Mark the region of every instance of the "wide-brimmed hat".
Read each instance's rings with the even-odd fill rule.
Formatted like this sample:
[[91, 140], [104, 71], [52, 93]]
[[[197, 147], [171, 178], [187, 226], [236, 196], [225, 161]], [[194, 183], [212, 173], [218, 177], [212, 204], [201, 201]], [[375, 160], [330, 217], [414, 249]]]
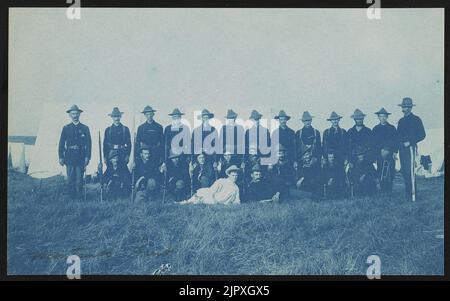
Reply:
[[330, 114], [330, 117], [326, 120], [329, 121], [339, 119], [340, 119], [343, 117], [339, 115], [334, 111]]
[[223, 155], [233, 155], [233, 152], [232, 152], [228, 149], [224, 151]]
[[274, 116], [274, 119], [279, 119], [280, 117], [284, 117], [288, 120], [292, 117], [288, 116], [284, 110], [281, 110], [278, 115]]
[[258, 171], [262, 171], [262, 169], [260, 165], [261, 164], [257, 164], [253, 165], [253, 166], [251, 170], [251, 172]]
[[143, 151], [144, 150], [150, 150], [150, 149], [149, 145], [142, 143], [141, 144], [139, 147], [139, 153]]
[[171, 159], [176, 158], [181, 156], [181, 153], [175, 153], [171, 151], [170, 152], [168, 158]]
[[249, 119], [258, 120], [264, 115], [260, 114], [257, 110], [252, 110], [251, 114], [250, 115]]
[[183, 113], [177, 108], [175, 108], [172, 112], [172, 113], [167, 114], [170, 116], [181, 116], [185, 114]]
[[403, 97], [402, 103], [397, 106], [406, 107], [411, 107], [415, 106], [415, 105], [410, 97], [405, 97], [404, 99]]
[[352, 119], [362, 119], [367, 115], [363, 113], [360, 109], [356, 109], [352, 115], [351, 116]]
[[374, 114], [378, 115], [382, 114], [388, 115], [392, 114], [390, 113], [386, 110], [383, 108], [380, 109], [380, 110], [374, 113]]
[[82, 112], [84, 111], [82, 110], [76, 105], [72, 105], [71, 108], [66, 111], [68, 113], [70, 113], [72, 111], [77, 111], [81, 113]]
[[315, 117], [311, 115], [308, 111], [304, 111], [301, 119], [303, 121], [309, 121], [313, 119], [311, 118]]
[[156, 112], [156, 110], [155, 110], [150, 106], [146, 106], [141, 113], [146, 114], [144, 113], [152, 112]]
[[116, 150], [111, 150], [108, 155], [108, 160], [110, 160], [114, 158], [114, 157], [118, 157], [119, 156], [119, 152]]
[[253, 145], [251, 145], [250, 147], [249, 145], [248, 151], [249, 155], [258, 155], [258, 150], [257, 146]]
[[277, 151], [281, 152], [285, 152], [286, 150], [285, 146], [284, 145], [279, 143], [277, 149]]
[[118, 117], [122, 116], [123, 112], [120, 111], [118, 107], [114, 107], [111, 113], [109, 114], [108, 115], [112, 117]]
[[357, 146], [352, 152], [354, 156], [365, 154], [368, 150], [368, 149], [362, 146]]
[[232, 165], [225, 170], [226, 175], [228, 175], [232, 172], [237, 172], [241, 170], [235, 165]]
[[227, 119], [233, 119], [237, 118], [237, 113], [232, 110], [233, 109], [228, 109], [227, 113], [225, 117]]
[[214, 116], [214, 114], [209, 111], [210, 110], [204, 109], [200, 112], [202, 113], [198, 116], [199, 119], [204, 116], [206, 115], [207, 116], [210, 118], [213, 118]]

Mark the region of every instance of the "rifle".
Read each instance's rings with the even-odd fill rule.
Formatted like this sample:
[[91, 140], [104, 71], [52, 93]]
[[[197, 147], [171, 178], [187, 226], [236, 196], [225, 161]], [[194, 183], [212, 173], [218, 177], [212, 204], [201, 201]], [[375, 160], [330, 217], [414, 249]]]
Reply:
[[[188, 164], [190, 165], [189, 169], [190, 183], [190, 196], [191, 198], [194, 194], [194, 170], [195, 168], [193, 163], [192, 162], [194, 161], [192, 161]], [[192, 172], [190, 171], [192, 168]]]
[[84, 167], [83, 175], [84, 189], [84, 201], [88, 200], [87, 199], [87, 193], [86, 178], [86, 167]]
[[410, 162], [411, 168], [410, 173], [411, 171], [411, 185], [412, 183], [411, 190], [412, 196], [412, 200], [414, 203], [416, 199], [415, 182], [415, 167], [414, 169], [415, 161], [415, 155], [413, 146], [409, 146], [410, 152], [410, 158], [411, 158]]
[[327, 189], [326, 188], [327, 184], [323, 184], [323, 195], [324, 199], [327, 199]]
[[100, 200], [102, 203], [103, 199], [103, 165], [102, 152], [101, 139], [101, 135], [99, 130], [98, 134], [99, 152], [99, 163], [97, 172], [98, 174], [100, 185]]
[[351, 181], [350, 180], [349, 174], [351, 169], [350, 168], [349, 163], [347, 163], [345, 167], [346, 170], [347, 168], [347, 171], [345, 171], [346, 178], [346, 182], [348, 183], [350, 190], [350, 198], [353, 199], [354, 195], [353, 186], [353, 182]]
[[242, 161], [243, 165], [242, 172], [243, 179], [242, 180], [242, 193], [244, 197], [245, 195], [245, 190], [246, 182], [245, 165], [245, 152], [242, 157]]
[[217, 155], [215, 151], [214, 156], [214, 160], [213, 165], [216, 164], [216, 165], [215, 169], [214, 166], [213, 166], [215, 177], [216, 182], [218, 178], [219, 177], [218, 172], [217, 164], [218, 166], [217, 159]]
[[[133, 160], [132, 168], [131, 185], [131, 202], [135, 201], [134, 200], [135, 180], [135, 158], [136, 150], [134, 151]], [[136, 147], [136, 133], [134, 133], [133, 136], [133, 146]]]
[[164, 205], [166, 196], [167, 190], [167, 167], [168, 169], [167, 162], [167, 143], [166, 138], [165, 136], [164, 143], [164, 162], [166, 169], [165, 167], [164, 174], [163, 189], [162, 202]]

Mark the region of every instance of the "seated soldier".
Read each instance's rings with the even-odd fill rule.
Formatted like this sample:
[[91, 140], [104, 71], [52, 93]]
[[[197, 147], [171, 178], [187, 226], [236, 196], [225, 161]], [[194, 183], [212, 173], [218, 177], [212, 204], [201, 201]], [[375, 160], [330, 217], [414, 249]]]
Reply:
[[278, 160], [276, 164], [268, 166], [268, 176], [270, 183], [278, 193], [279, 191], [281, 200], [288, 198], [289, 194], [289, 188], [294, 185], [295, 177], [295, 172], [292, 161], [287, 158], [286, 154], [286, 150], [284, 146], [280, 144], [277, 155], [278, 155]]
[[159, 164], [158, 160], [152, 160], [150, 157], [150, 150], [147, 146], [143, 146], [140, 150], [140, 157], [135, 159], [134, 179], [137, 179], [135, 186], [136, 192], [136, 200], [155, 200], [159, 196], [160, 188], [161, 183], [162, 179], [158, 164]]
[[223, 154], [223, 155], [219, 162], [217, 167], [218, 171], [218, 177], [221, 178], [225, 178], [227, 177], [226, 172], [227, 168], [233, 165], [237, 165], [236, 162], [232, 162], [234, 161], [231, 152], [227, 151]]
[[113, 199], [124, 198], [128, 197], [131, 191], [131, 178], [130, 173], [126, 165], [122, 164], [119, 164], [119, 152], [115, 150], [110, 151], [108, 159], [109, 163], [107, 168], [103, 175], [103, 183], [105, 191], [105, 195], [107, 199]]
[[280, 197], [280, 191], [275, 191], [268, 181], [263, 178], [262, 174], [262, 170], [261, 165], [257, 164], [252, 167], [251, 174], [251, 179], [246, 186], [244, 198], [245, 202], [272, 202], [270, 201], [278, 202]]
[[251, 177], [252, 169], [255, 165], [259, 165], [260, 170], [261, 168], [262, 177], [265, 178], [267, 174], [267, 166], [262, 166], [260, 163], [261, 159], [258, 153], [256, 148], [253, 147], [249, 149], [249, 151], [248, 156], [245, 157], [241, 165], [241, 169], [243, 170], [244, 178], [243, 177], [243, 182], [248, 183], [251, 181]]
[[309, 192], [311, 192], [312, 198], [315, 199], [319, 197], [320, 189], [320, 166], [318, 160], [314, 160], [310, 151], [306, 151], [302, 156], [298, 166], [298, 180], [296, 184], [297, 189]]
[[194, 163], [189, 165], [189, 173], [192, 180], [192, 184], [194, 192], [201, 188], [205, 188], [211, 186], [215, 179], [215, 172], [213, 166], [206, 161], [206, 155], [207, 154], [203, 153], [198, 154]]
[[161, 166], [161, 172], [164, 174], [166, 171], [166, 191], [168, 199], [172, 201], [178, 202], [187, 199], [190, 193], [189, 189], [190, 183], [189, 170], [189, 166], [185, 155], [181, 154], [177, 154], [171, 153], [169, 156], [169, 161]]
[[326, 159], [323, 165], [321, 174], [322, 178], [323, 192], [323, 197], [326, 199], [338, 199], [343, 197], [345, 189], [345, 172], [343, 166], [336, 164], [334, 152], [330, 150], [326, 155]]
[[377, 183], [376, 180], [376, 172], [375, 168], [373, 164], [368, 158], [367, 153], [367, 149], [361, 147], [357, 147], [353, 153], [357, 160], [353, 163], [352, 167], [349, 172], [349, 176], [350, 180], [353, 185], [353, 192], [355, 196], [366, 196], [371, 195], [375, 192]]
[[180, 202], [180, 204], [201, 204], [199, 203], [208, 204], [240, 204], [239, 188], [236, 183], [238, 177], [239, 169], [237, 166], [233, 165], [226, 169], [227, 178], [222, 178], [215, 181], [211, 187], [201, 188], [197, 190], [197, 191], [190, 199]]

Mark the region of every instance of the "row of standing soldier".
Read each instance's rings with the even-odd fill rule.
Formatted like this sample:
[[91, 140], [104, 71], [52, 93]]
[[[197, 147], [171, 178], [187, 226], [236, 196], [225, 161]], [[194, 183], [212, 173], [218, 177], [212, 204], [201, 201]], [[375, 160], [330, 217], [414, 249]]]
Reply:
[[[286, 125], [290, 118], [283, 110], [274, 118], [279, 120], [279, 126], [272, 135], [278, 137], [277, 163], [263, 166], [260, 161], [264, 155], [258, 146], [271, 144], [269, 131], [259, 123], [262, 115], [253, 109], [250, 119], [254, 121], [253, 128], [246, 130], [235, 122], [237, 114], [229, 109], [225, 117], [228, 122], [218, 132], [208, 121], [215, 116], [206, 109], [201, 112], [202, 125], [190, 132], [181, 121], [183, 113], [175, 108], [171, 114], [172, 124], [164, 128], [154, 120], [155, 110], [147, 105], [142, 112], [147, 120], [139, 126], [133, 141], [129, 130], [120, 120], [123, 113], [117, 107], [109, 114], [114, 123], [105, 130], [103, 143], [99, 142], [102, 154], [106, 161], [106, 170], [103, 174], [101, 163], [99, 169], [101, 182], [107, 198], [127, 197], [131, 194], [133, 199], [156, 199], [160, 198], [178, 201], [186, 199], [198, 189], [211, 186], [216, 179], [224, 177], [226, 168], [234, 164], [241, 167], [240, 185], [242, 201], [255, 201], [273, 198], [288, 198], [290, 187], [310, 192], [313, 198], [337, 198], [356, 195], [372, 195], [377, 189], [390, 194], [394, 177], [396, 154], [400, 153], [401, 171], [404, 177], [406, 198], [413, 201], [416, 196], [413, 166], [418, 143], [425, 138], [425, 132], [421, 119], [410, 111], [414, 105], [411, 98], [405, 97], [400, 105], [404, 114], [396, 128], [388, 122], [389, 112], [382, 108], [376, 112], [380, 122], [372, 130], [364, 125], [365, 114], [357, 108], [352, 116], [356, 124], [347, 131], [338, 126], [342, 117], [333, 111], [327, 120], [332, 124], [322, 134], [312, 126], [313, 116], [306, 110], [301, 117], [304, 126], [296, 132]], [[67, 167], [69, 193], [76, 198], [81, 198], [85, 168], [91, 159], [91, 139], [89, 128], [78, 121], [82, 110], [75, 105], [67, 110], [73, 122], [63, 127], [59, 144], [60, 164]], [[178, 154], [172, 151], [172, 139], [182, 131], [188, 132], [192, 142], [189, 154]], [[203, 144], [206, 138], [212, 141], [222, 140], [223, 154], [213, 154], [202, 149], [194, 149], [196, 138]], [[250, 141], [250, 130], [256, 131], [258, 140], [263, 138], [268, 141]], [[127, 166], [131, 156], [133, 142], [135, 150], [131, 173]], [[238, 138], [243, 136], [244, 142], [239, 144]], [[245, 149], [237, 149], [241, 144]]]

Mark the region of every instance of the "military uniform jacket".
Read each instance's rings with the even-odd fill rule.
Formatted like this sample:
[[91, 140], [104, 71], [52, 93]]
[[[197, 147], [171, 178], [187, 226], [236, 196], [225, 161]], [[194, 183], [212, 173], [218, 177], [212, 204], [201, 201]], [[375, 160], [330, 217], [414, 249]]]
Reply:
[[129, 171], [127, 167], [123, 165], [118, 165], [117, 169], [115, 169], [111, 166], [107, 167], [107, 168], [103, 175], [103, 183], [108, 184], [112, 181], [112, 183], [117, 184], [119, 184], [124, 187], [122, 188], [126, 188], [130, 187], [131, 183], [131, 176]]
[[179, 160], [177, 165], [176, 165], [171, 161], [173, 160], [168, 159], [167, 166], [167, 179], [169, 186], [170, 184], [174, 184], [179, 180], [183, 180], [186, 185], [190, 182], [189, 169], [189, 164], [184, 156], [181, 156]]
[[108, 158], [109, 153], [113, 150], [117, 150], [121, 156], [130, 156], [131, 150], [131, 138], [129, 128], [121, 124], [117, 126], [113, 124], [105, 130], [104, 136], [103, 147], [104, 158]]
[[201, 186], [200, 183], [200, 179], [204, 177], [206, 178], [208, 183], [208, 187], [211, 186], [215, 179], [215, 172], [211, 164], [208, 164], [206, 161], [202, 166], [198, 163], [196, 163], [196, 167], [194, 168], [193, 175], [194, 188], [197, 189]]
[[275, 193], [272, 187], [268, 181], [264, 179], [263, 179], [258, 182], [254, 182], [253, 180], [248, 183], [246, 188], [244, 198], [245, 202], [257, 202], [263, 200], [271, 199]]
[[348, 139], [347, 132], [343, 129], [339, 127], [337, 128], [332, 127], [325, 130], [323, 136], [323, 151], [325, 154], [332, 149], [340, 160], [346, 160], [348, 157]]
[[[202, 149], [208, 152], [209, 155], [212, 151], [211, 147], [215, 147], [218, 138], [218, 134], [215, 127], [211, 126], [207, 127], [202, 124], [202, 125], [194, 129], [192, 135], [192, 142], [191, 140], [192, 146], [192, 154], [197, 154], [201, 153]], [[206, 138], [209, 142], [205, 142]]]
[[422, 141], [426, 135], [422, 121], [419, 117], [411, 113], [409, 115], [401, 118], [398, 123], [397, 131], [400, 143], [409, 141], [412, 146], [416, 146], [418, 142]]
[[292, 185], [294, 180], [295, 180], [295, 170], [291, 161], [287, 160], [283, 162], [279, 162], [273, 165], [273, 166], [269, 171], [269, 178], [273, 180], [277, 178], [281, 180], [284, 184], [288, 185]]
[[[163, 138], [166, 144], [165, 151], [166, 151], [165, 158], [168, 158], [171, 150], [176, 153], [182, 150], [184, 154], [189, 154], [190, 150], [191, 135], [190, 130], [187, 126], [183, 124], [178, 127], [172, 127], [172, 124], [165, 127], [163, 135]], [[182, 140], [174, 144], [181, 149], [173, 150], [172, 147], [172, 139], [179, 134], [187, 138]]]
[[163, 128], [160, 124], [155, 121], [150, 123], [146, 122], [140, 125], [138, 128], [136, 136], [136, 141], [135, 156], [138, 157], [140, 147], [144, 146], [148, 146], [150, 148], [150, 152], [153, 158], [158, 158], [158, 160], [161, 160], [162, 153], [163, 139]]
[[322, 182], [322, 184], [327, 184], [330, 179], [333, 179], [334, 185], [339, 186], [340, 186], [344, 185], [345, 179], [345, 172], [342, 166], [339, 166], [336, 164], [331, 165], [327, 163], [323, 166], [321, 174]]
[[362, 128], [358, 131], [355, 124], [353, 127], [349, 129], [347, 133], [348, 137], [349, 145], [349, 153], [352, 157], [353, 155], [353, 151], [357, 149], [359, 147], [366, 149], [370, 152], [369, 155], [371, 155], [371, 151], [373, 150], [373, 144], [372, 133], [371, 129], [370, 129], [364, 125], [363, 124]]
[[376, 179], [377, 173], [373, 164], [373, 163], [366, 159], [361, 162], [355, 162], [352, 169], [351, 168], [350, 177], [353, 182], [354, 183], [358, 182], [360, 177], [364, 175], [365, 175], [365, 181], [372, 180]]
[[276, 141], [276, 135], [278, 135], [278, 143], [284, 146], [287, 152], [288, 157], [293, 159], [295, 155], [295, 131], [288, 127], [285, 128], [279, 127], [272, 132], [271, 143], [275, 143]]
[[80, 122], [77, 124], [71, 123], [64, 126], [61, 133], [58, 150], [59, 158], [64, 160], [65, 164], [69, 166], [84, 166], [85, 157], [90, 160], [91, 156], [91, 138], [89, 128], [85, 125]]
[[155, 179], [159, 184], [161, 179], [161, 175], [158, 162], [154, 162], [156, 161], [151, 159], [146, 162], [144, 162], [140, 157], [136, 159], [136, 163], [135, 167], [134, 176], [136, 182], [139, 178], [143, 177], [148, 180], [152, 178]]
[[299, 163], [301, 160], [301, 158], [305, 151], [311, 151], [312, 156], [317, 159], [320, 159], [322, 155], [321, 138], [320, 132], [312, 127], [304, 127], [297, 131], [295, 135], [295, 139], [296, 159]]
[[220, 138], [222, 142], [223, 148], [223, 152], [228, 151], [232, 152], [236, 154], [245, 152], [245, 132], [244, 128], [240, 125], [235, 125], [233, 126], [229, 125], [225, 125], [221, 127], [220, 134]]
[[382, 148], [387, 149], [392, 153], [396, 153], [398, 150], [398, 142], [399, 144], [396, 127], [392, 125], [388, 123], [384, 124], [386, 125], [379, 124], [374, 127], [372, 131], [373, 143], [374, 150], [377, 156], [380, 156], [380, 152]]
[[310, 163], [302, 162], [298, 167], [297, 178], [298, 180], [302, 178], [313, 181], [318, 182], [320, 179], [320, 161], [316, 161], [312, 163]]
[[[261, 148], [271, 147], [271, 138], [268, 129], [260, 125], [257, 126], [253, 125], [252, 127], [246, 130], [245, 135], [246, 154], [248, 154], [249, 149], [250, 149], [253, 145], [257, 147], [257, 151], [259, 155], [266, 156], [270, 155], [268, 154], [262, 154], [261, 152]], [[256, 141], [251, 141], [249, 140], [253, 140], [256, 139]]]

